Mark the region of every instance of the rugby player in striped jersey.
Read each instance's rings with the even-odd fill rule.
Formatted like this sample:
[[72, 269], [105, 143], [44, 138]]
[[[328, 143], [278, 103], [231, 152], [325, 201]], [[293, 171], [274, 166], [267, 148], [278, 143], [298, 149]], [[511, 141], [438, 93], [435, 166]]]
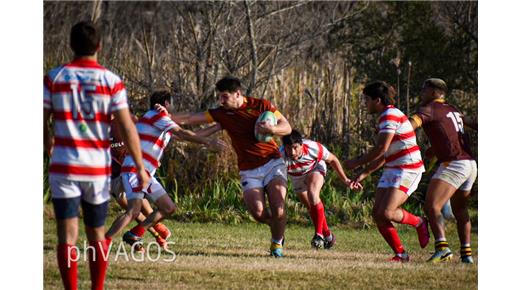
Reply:
[[299, 199], [307, 208], [315, 228], [315, 234], [311, 241], [311, 246], [317, 249], [321, 248], [330, 249], [335, 245], [336, 239], [334, 235], [330, 230], [327, 223], [323, 204], [320, 198], [320, 194], [327, 172], [327, 167], [326, 163], [329, 163], [339, 176], [340, 180], [349, 188], [351, 181], [345, 174], [341, 164], [337, 157], [324, 146], [318, 142], [307, 139], [303, 139], [301, 133], [296, 130], [292, 130], [291, 134], [282, 137], [283, 145], [280, 150], [287, 166], [287, 172], [291, 179], [293, 188]]
[[362, 91], [369, 114], [378, 114], [378, 138], [374, 148], [357, 159], [345, 161], [346, 168], [352, 169], [365, 164], [369, 164], [352, 183], [352, 187], [357, 185], [370, 174], [384, 165], [384, 170], [377, 186], [373, 211], [373, 217], [381, 234], [392, 249], [396, 255], [390, 261], [403, 262], [409, 262], [409, 256], [402, 245], [397, 231], [392, 222], [410, 225], [417, 230], [420, 245], [423, 249], [429, 242], [428, 224], [426, 219], [416, 216], [401, 208], [408, 198], [416, 189], [420, 181], [424, 168], [419, 147], [416, 142], [416, 137], [413, 129], [407, 117], [398, 109], [393, 106], [395, 91], [390, 85], [381, 81], [375, 81], [367, 85]]

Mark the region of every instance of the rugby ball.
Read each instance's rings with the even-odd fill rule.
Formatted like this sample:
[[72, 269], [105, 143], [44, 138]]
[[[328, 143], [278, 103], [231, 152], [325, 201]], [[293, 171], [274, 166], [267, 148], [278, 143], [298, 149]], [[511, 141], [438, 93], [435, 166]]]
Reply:
[[277, 122], [276, 117], [274, 113], [270, 111], [264, 111], [258, 118], [255, 124], [255, 137], [258, 141], [263, 142], [269, 142], [272, 140], [273, 136], [269, 134], [262, 134], [257, 132], [257, 129], [256, 124], [263, 122], [269, 123], [270, 124], [274, 126]]

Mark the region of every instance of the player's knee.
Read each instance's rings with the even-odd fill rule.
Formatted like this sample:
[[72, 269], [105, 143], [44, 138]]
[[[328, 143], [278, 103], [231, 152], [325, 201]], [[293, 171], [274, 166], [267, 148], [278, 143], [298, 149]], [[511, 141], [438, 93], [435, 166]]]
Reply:
[[176, 207], [175, 203], [171, 203], [166, 205], [163, 207], [163, 213], [167, 214], [165, 215], [170, 215], [174, 213], [176, 211]]
[[384, 209], [377, 209], [373, 211], [373, 217], [376, 222], [383, 222], [389, 220], [389, 219], [387, 216], [387, 211]]
[[140, 214], [140, 210], [137, 208], [133, 208], [129, 210], [125, 213], [128, 217], [129, 215], [129, 218], [133, 220], [137, 218], [138, 218], [139, 214]]
[[283, 206], [279, 206], [281, 207], [276, 207], [271, 209], [273, 219], [280, 219], [284, 218], [285, 213], [284, 208]]

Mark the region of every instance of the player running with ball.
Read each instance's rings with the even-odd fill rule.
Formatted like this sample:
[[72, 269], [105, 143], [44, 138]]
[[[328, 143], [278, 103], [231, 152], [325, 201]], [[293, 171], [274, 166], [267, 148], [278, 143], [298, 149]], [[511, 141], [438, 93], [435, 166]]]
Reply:
[[356, 186], [371, 173], [384, 165], [384, 170], [377, 186], [373, 211], [373, 217], [381, 234], [396, 254], [390, 261], [403, 262], [409, 262], [409, 256], [402, 245], [397, 231], [392, 222], [410, 225], [417, 230], [420, 245], [423, 249], [429, 243], [429, 234], [426, 219], [414, 215], [400, 207], [416, 189], [420, 181], [424, 169], [419, 146], [417, 146], [415, 133], [407, 117], [399, 110], [393, 106], [395, 93], [394, 89], [383, 81], [376, 81], [369, 84], [363, 89], [363, 93], [369, 114], [378, 114], [378, 136], [376, 145], [366, 154], [354, 160], [346, 161], [346, 168], [353, 169], [364, 164], [369, 164], [359, 176], [352, 182], [351, 186]]

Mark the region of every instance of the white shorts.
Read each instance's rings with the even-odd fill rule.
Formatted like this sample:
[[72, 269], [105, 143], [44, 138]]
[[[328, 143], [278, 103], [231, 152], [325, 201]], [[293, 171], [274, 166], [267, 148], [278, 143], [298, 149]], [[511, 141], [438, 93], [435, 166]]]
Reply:
[[442, 163], [437, 170], [432, 179], [439, 179], [448, 183], [453, 186], [459, 190], [464, 191], [470, 191], [476, 179], [477, 175], [477, 165], [475, 160], [454, 160], [456, 161], [444, 162]]
[[422, 171], [408, 171], [400, 169], [389, 168], [384, 170], [379, 182], [377, 188], [388, 188], [390, 187], [399, 189], [405, 193], [409, 196], [416, 190], [418, 186], [422, 176]]
[[267, 186], [275, 177], [279, 177], [287, 183], [287, 170], [284, 162], [282, 158], [278, 158], [276, 159], [271, 159], [270, 161], [263, 165], [254, 169], [240, 171], [241, 183], [242, 189], [244, 192], [251, 189], [256, 188], [263, 188]]
[[110, 199], [110, 178], [102, 179], [94, 181], [76, 181], [68, 179], [64, 177], [50, 175], [49, 180], [52, 196], [52, 198], [72, 198], [81, 197], [82, 200], [94, 205], [102, 204]]
[[159, 198], [167, 193], [161, 184], [159, 183], [155, 177], [151, 177], [149, 186], [145, 190], [141, 190], [139, 185], [139, 181], [135, 173], [122, 173], [122, 182], [126, 196], [127, 200], [136, 199], [144, 199], [145, 194], [152, 199], [153, 203]]
[[324, 176], [325, 177], [326, 176], [327, 168], [325, 161], [321, 160], [316, 167], [307, 173], [303, 175], [299, 176], [295, 176], [289, 175], [291, 179], [294, 192], [299, 193], [307, 191], [307, 186], [306, 179], [309, 175], [314, 174], [320, 174]]

